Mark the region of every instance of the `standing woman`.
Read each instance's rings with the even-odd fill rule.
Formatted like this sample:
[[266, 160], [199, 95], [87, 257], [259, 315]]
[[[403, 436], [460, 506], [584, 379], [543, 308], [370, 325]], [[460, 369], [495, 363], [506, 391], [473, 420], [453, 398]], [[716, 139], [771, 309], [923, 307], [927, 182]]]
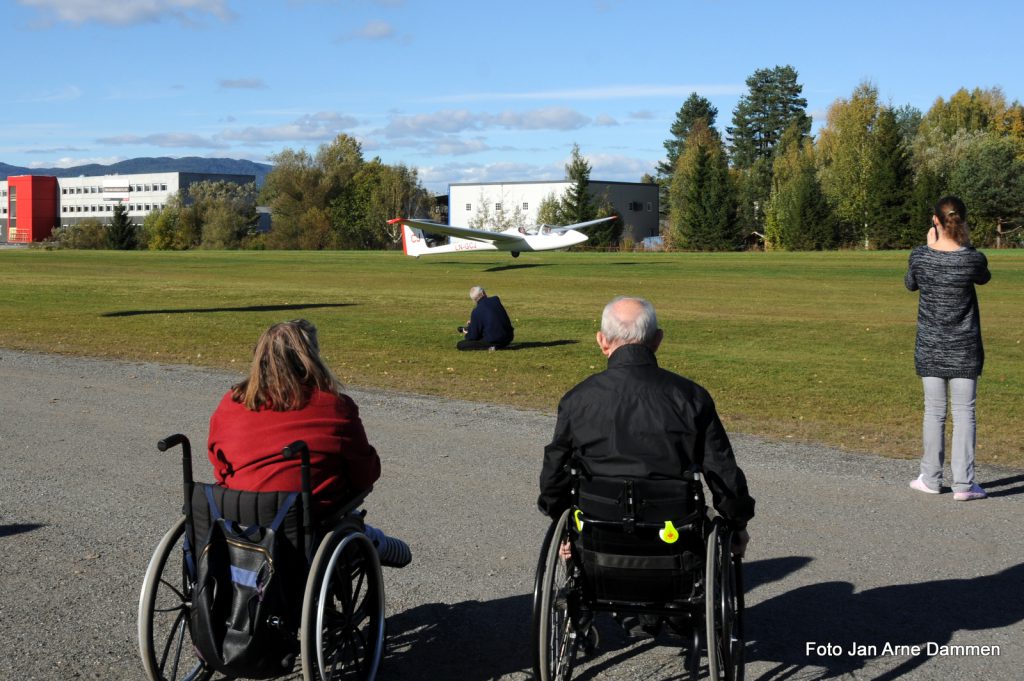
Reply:
[[976, 436], [975, 409], [977, 380], [982, 372], [984, 356], [975, 284], [986, 284], [991, 278], [986, 257], [970, 245], [965, 204], [957, 196], [945, 196], [937, 202], [925, 245], [915, 248], [910, 256], [904, 285], [911, 291], [920, 290], [915, 356], [915, 366], [924, 388], [923, 452], [919, 477], [910, 483], [910, 487], [921, 492], [938, 494], [941, 488], [945, 450], [945, 426], [947, 407], [947, 388], [953, 419], [951, 467], [953, 500], [962, 501], [986, 498], [986, 493], [974, 480], [974, 466]]

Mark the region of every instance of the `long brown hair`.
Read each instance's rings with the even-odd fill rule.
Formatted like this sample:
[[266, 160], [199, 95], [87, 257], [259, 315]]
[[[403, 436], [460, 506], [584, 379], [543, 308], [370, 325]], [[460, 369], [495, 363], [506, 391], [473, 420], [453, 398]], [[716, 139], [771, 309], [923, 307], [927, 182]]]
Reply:
[[960, 246], [965, 246], [969, 244], [969, 234], [967, 226], [967, 210], [963, 201], [957, 196], [948, 195], [942, 198], [935, 204], [934, 214], [938, 219], [943, 228], [944, 232]]
[[307, 404], [314, 389], [340, 394], [343, 386], [327, 367], [320, 356], [316, 327], [308, 320], [300, 319], [274, 324], [262, 334], [256, 345], [248, 377], [232, 387], [232, 399], [253, 411], [268, 407], [275, 411], [287, 411], [301, 409]]

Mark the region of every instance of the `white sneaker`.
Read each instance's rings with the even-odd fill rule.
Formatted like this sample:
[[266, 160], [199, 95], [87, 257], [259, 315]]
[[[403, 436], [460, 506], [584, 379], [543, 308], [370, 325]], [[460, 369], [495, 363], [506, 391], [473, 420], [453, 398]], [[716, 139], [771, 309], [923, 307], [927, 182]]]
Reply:
[[909, 483], [909, 487], [918, 491], [930, 494], [939, 494], [940, 490], [932, 489], [925, 484], [923, 480], [923, 475], [919, 475], [917, 478]]
[[971, 487], [968, 491], [958, 492], [954, 492], [953, 497], [954, 501], [964, 501], [982, 499], [987, 498], [987, 493], [980, 486], [973, 482]]

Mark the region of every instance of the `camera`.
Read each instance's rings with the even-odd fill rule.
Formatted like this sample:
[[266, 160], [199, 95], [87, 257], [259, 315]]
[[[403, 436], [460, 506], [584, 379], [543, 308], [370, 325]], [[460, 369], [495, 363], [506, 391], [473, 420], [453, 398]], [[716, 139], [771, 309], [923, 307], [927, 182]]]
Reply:
[[467, 328], [464, 326], [460, 326], [458, 327], [457, 328], [458, 332], [464, 334], [467, 332]]

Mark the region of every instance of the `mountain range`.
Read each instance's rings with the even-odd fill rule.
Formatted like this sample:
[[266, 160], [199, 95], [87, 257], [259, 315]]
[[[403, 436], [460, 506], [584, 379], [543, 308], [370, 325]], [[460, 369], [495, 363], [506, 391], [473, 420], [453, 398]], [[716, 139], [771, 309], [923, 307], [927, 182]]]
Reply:
[[222, 158], [184, 157], [180, 158], [160, 157], [144, 157], [130, 159], [107, 165], [99, 164], [90, 164], [66, 168], [29, 168], [14, 166], [0, 162], [0, 179], [18, 175], [48, 175], [58, 177], [95, 176], [118, 174], [133, 174], [165, 172], [217, 173], [255, 175], [257, 186], [262, 186], [266, 174], [272, 169], [272, 165], [245, 160]]

